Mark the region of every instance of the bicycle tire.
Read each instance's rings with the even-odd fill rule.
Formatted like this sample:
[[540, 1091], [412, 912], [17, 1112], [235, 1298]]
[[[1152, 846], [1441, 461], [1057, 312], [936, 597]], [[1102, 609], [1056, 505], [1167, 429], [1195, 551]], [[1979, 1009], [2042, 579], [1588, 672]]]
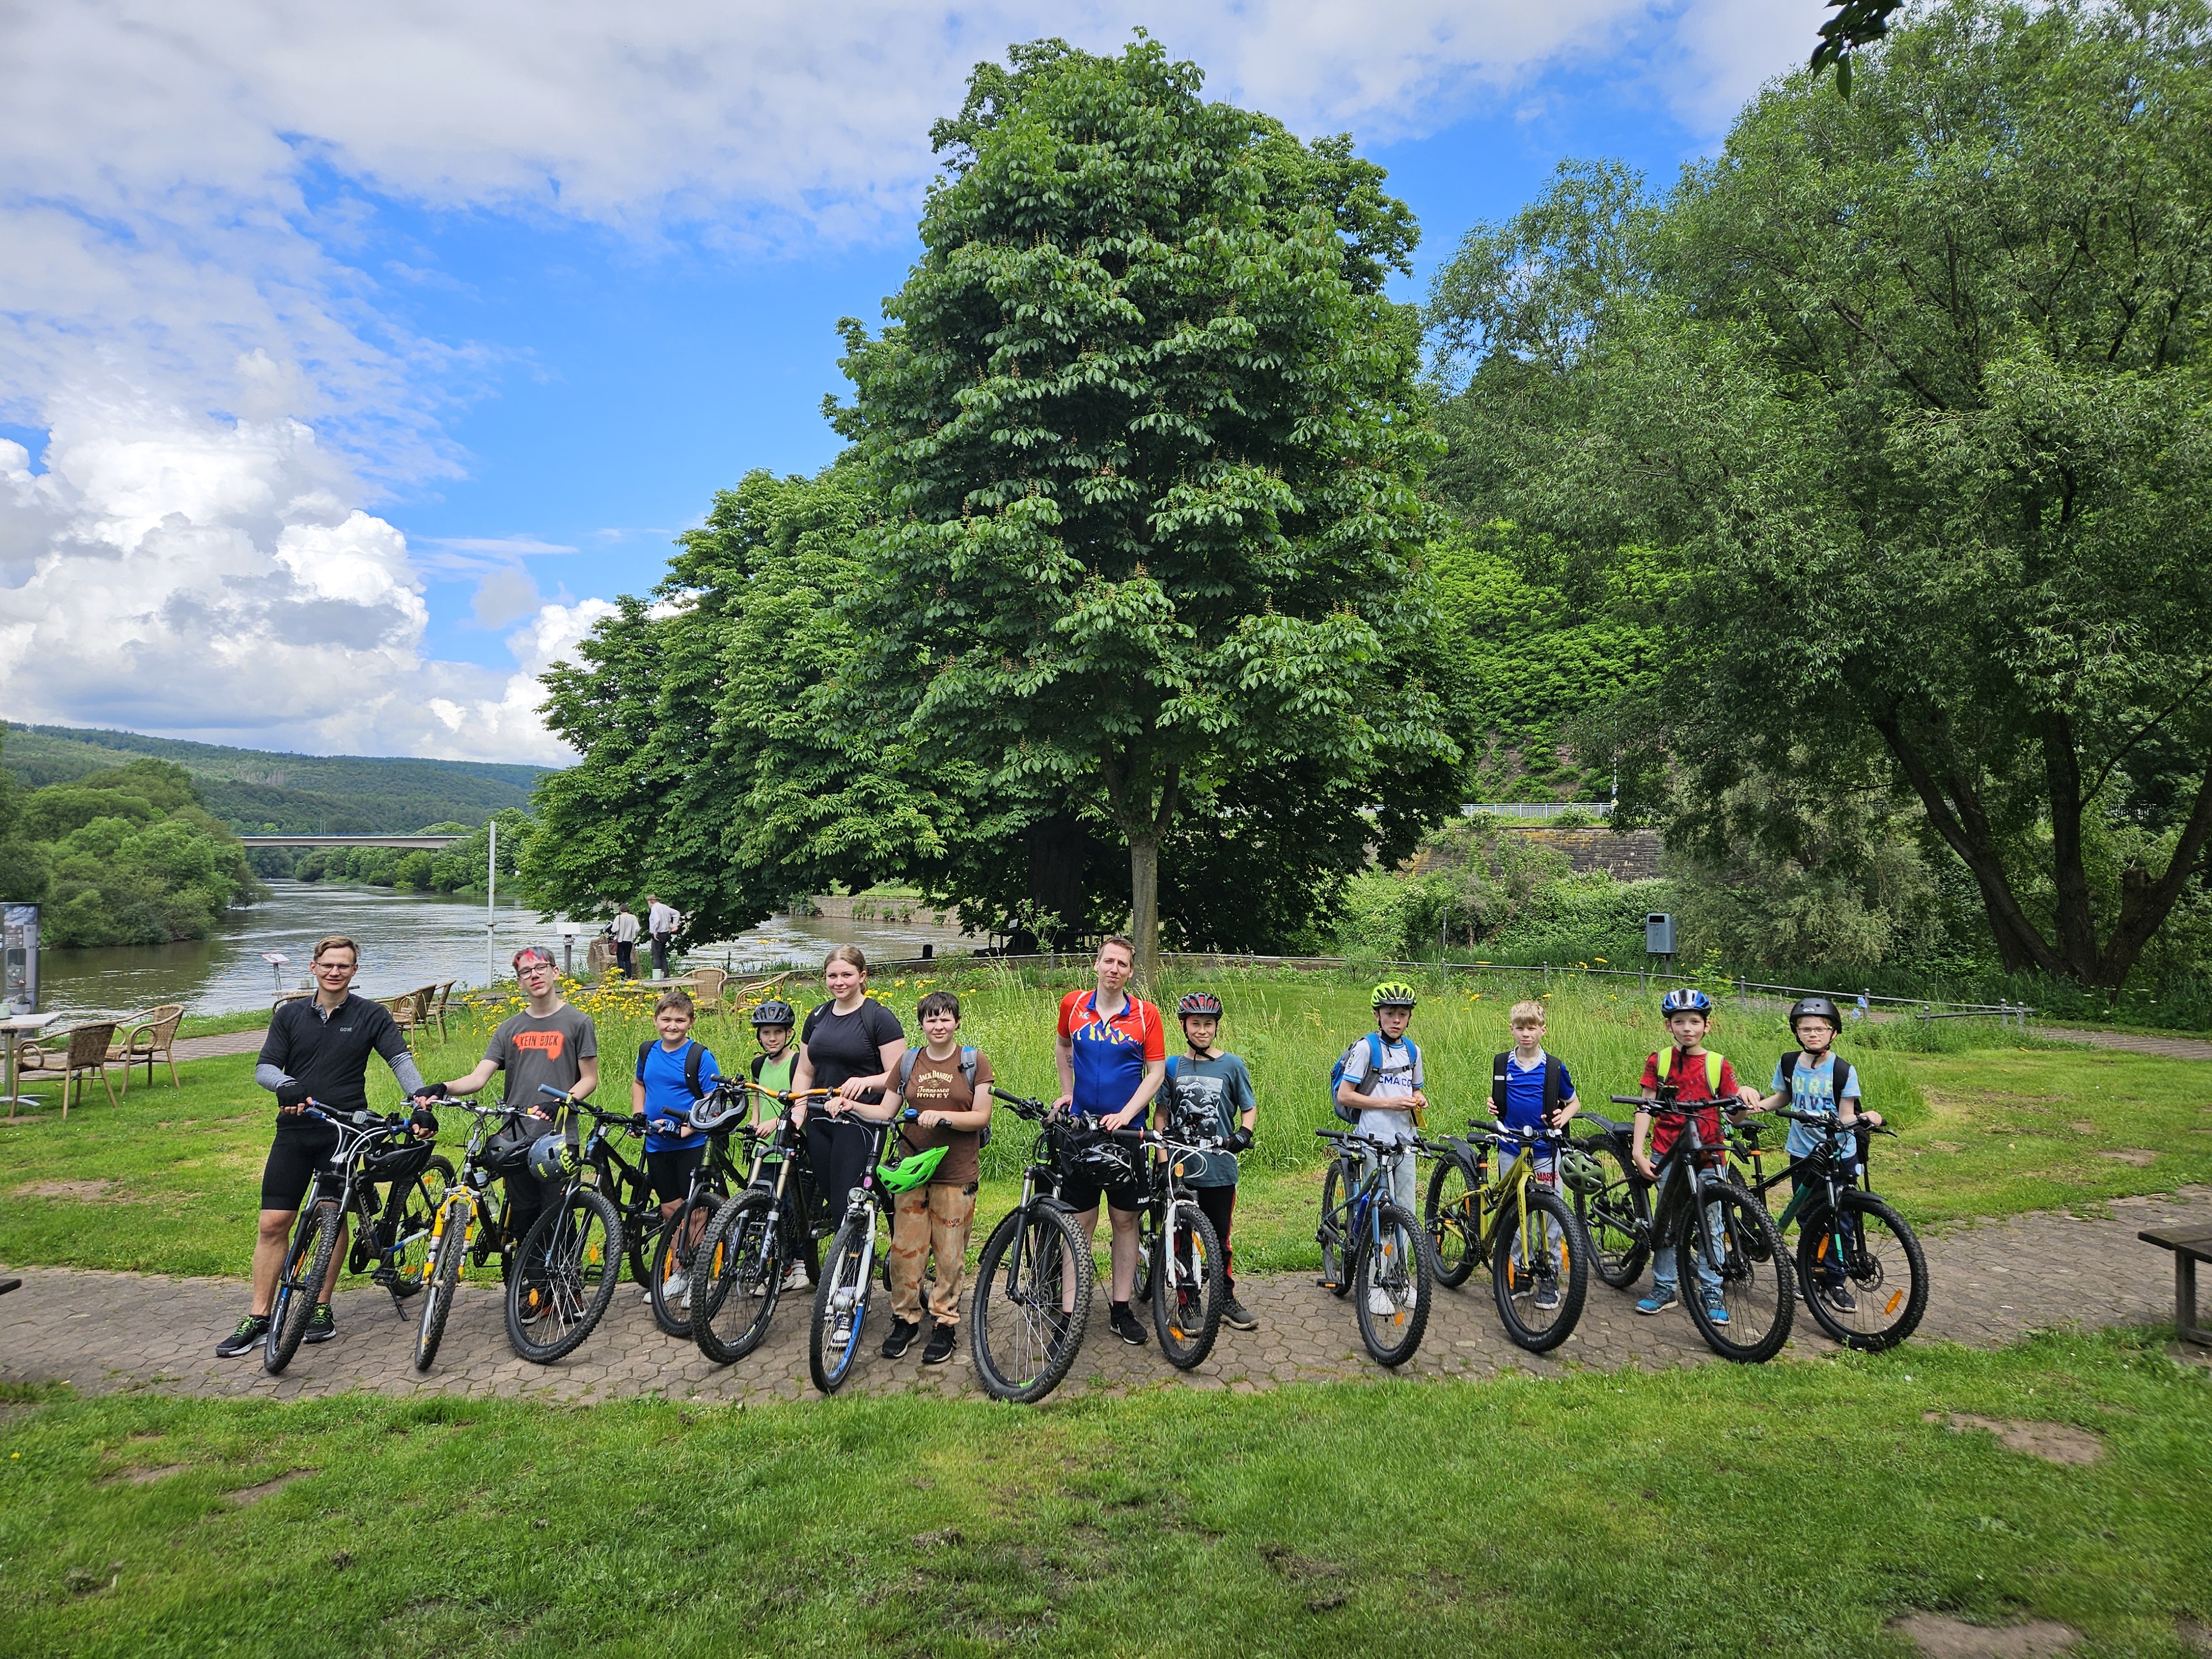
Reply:
[[[618, 1285], [624, 1243], [620, 1217], [613, 1204], [594, 1189], [577, 1185], [538, 1216], [516, 1252], [517, 1267], [507, 1282], [505, 1304], [507, 1335], [517, 1355], [535, 1364], [551, 1364], [570, 1353], [587, 1340], [611, 1303]], [[526, 1319], [526, 1303], [534, 1296], [544, 1297], [543, 1312]], [[535, 1332], [554, 1321], [552, 1340], [542, 1340]]]
[[[1378, 1364], [1392, 1370], [1409, 1360], [1419, 1349], [1429, 1314], [1434, 1267], [1426, 1236], [1416, 1217], [1399, 1205], [1382, 1206], [1382, 1248], [1389, 1258], [1401, 1254], [1392, 1247], [1392, 1236], [1409, 1246], [1410, 1267], [1392, 1258], [1381, 1264], [1381, 1286], [1395, 1305], [1389, 1315], [1380, 1314], [1370, 1306], [1370, 1293], [1379, 1286], [1374, 1249], [1361, 1248], [1355, 1282], [1355, 1311], [1363, 1342]], [[1403, 1275], [1411, 1271], [1412, 1305], [1405, 1304]]]
[[1650, 1260], [1650, 1204], [1648, 1191], [1629, 1169], [1615, 1145], [1607, 1139], [1577, 1142], [1577, 1149], [1597, 1163], [1605, 1172], [1604, 1189], [1597, 1195], [1574, 1194], [1573, 1208], [1590, 1246], [1590, 1263], [1597, 1277], [1612, 1290], [1626, 1291], [1636, 1285]]
[[[1722, 1180], [1705, 1191], [1702, 1203], [1720, 1207], [1719, 1236], [1723, 1250], [1720, 1295], [1729, 1317], [1725, 1325], [1714, 1322], [1697, 1270], [1697, 1206], [1686, 1200], [1675, 1222], [1677, 1267], [1683, 1301], [1705, 1340], [1716, 1354], [1735, 1364], [1763, 1363], [1776, 1354], [1788, 1340], [1794, 1321], [1793, 1274], [1784, 1241], [1765, 1206], [1734, 1182]], [[1771, 1281], [1771, 1289], [1759, 1289], [1762, 1273]]]
[[1321, 1223], [1316, 1237], [1321, 1248], [1322, 1282], [1340, 1300], [1350, 1293], [1352, 1275], [1341, 1224], [1333, 1219], [1338, 1210], [1342, 1164], [1333, 1158], [1325, 1174], [1321, 1204]]
[[456, 1176], [449, 1159], [435, 1155], [410, 1181], [403, 1202], [394, 1248], [398, 1259], [392, 1263], [403, 1284], [411, 1282], [427, 1285], [431, 1265], [428, 1255], [428, 1237], [446, 1195]]
[[[873, 1262], [860, 1259], [869, 1233], [866, 1216], [849, 1217], [839, 1228], [824, 1260], [817, 1286], [809, 1341], [810, 1373], [816, 1387], [824, 1396], [831, 1395], [849, 1377], [862, 1343], [867, 1305], [875, 1276]], [[842, 1342], [836, 1337], [838, 1315], [848, 1310], [850, 1315]], [[848, 1310], [838, 1307], [841, 1289], [848, 1290], [852, 1298]]]
[[[1522, 1233], [1522, 1216], [1509, 1198], [1501, 1215], [1492, 1261], [1493, 1294], [1499, 1316], [1509, 1339], [1529, 1352], [1548, 1352], [1566, 1340], [1577, 1323], [1587, 1297], [1590, 1250], [1587, 1237], [1571, 1210], [1556, 1193], [1531, 1184], [1525, 1196], [1529, 1215], [1544, 1217], [1557, 1243], [1556, 1250], [1547, 1246], [1532, 1283], [1516, 1248]], [[1530, 1316], [1545, 1311], [1536, 1305], [1548, 1279], [1559, 1302], [1548, 1323], [1538, 1323]]]
[[[704, 1286], [695, 1284], [690, 1330], [701, 1352], [714, 1364], [732, 1364], [751, 1352], [765, 1337], [782, 1293], [782, 1282], [791, 1258], [772, 1194], [756, 1189], [738, 1194], [715, 1212], [695, 1256], [695, 1270], [705, 1273]], [[722, 1318], [726, 1311], [740, 1320], [733, 1328]]]
[[[1164, 1231], [1155, 1239], [1156, 1259], [1152, 1280], [1153, 1322], [1164, 1357], [1178, 1370], [1189, 1370], [1207, 1358], [1218, 1337], [1227, 1294], [1224, 1255], [1216, 1229], [1194, 1200], [1175, 1203], [1173, 1237]], [[1170, 1249], [1181, 1255], [1187, 1241], [1194, 1251], [1196, 1285], [1188, 1287], [1177, 1282], [1181, 1275], [1169, 1272]]]
[[[297, 1232], [284, 1266], [290, 1268], [303, 1258], [312, 1258], [305, 1275], [280, 1278], [278, 1298], [264, 1344], [264, 1368], [270, 1376], [280, 1375], [293, 1359], [301, 1344], [336, 1252], [344, 1218], [337, 1200], [325, 1197], [313, 1206], [312, 1223]], [[302, 1213], [301, 1223], [309, 1223], [308, 1215]]]
[[[1047, 1396], [1063, 1381], [1073, 1364], [1085, 1333], [1095, 1288], [1095, 1267], [1083, 1232], [1065, 1212], [1042, 1204], [1012, 1212], [994, 1229], [979, 1257], [969, 1318], [970, 1352], [980, 1382], [994, 1400], [1031, 1404]], [[1026, 1228], [1020, 1283], [1006, 1284], [1000, 1270], [1016, 1237]], [[1068, 1263], [1074, 1264], [1071, 1310], [1064, 1320], [1057, 1317]]]
[[[657, 1229], [648, 1256], [649, 1303], [656, 1324], [668, 1336], [689, 1339], [692, 1332], [689, 1307], [671, 1304], [665, 1291], [672, 1271], [684, 1273], [688, 1282], [699, 1251], [696, 1246], [686, 1248], [683, 1243], [694, 1215], [701, 1217], [701, 1245], [704, 1241], [703, 1228], [716, 1209], [714, 1199], [702, 1194], [678, 1209]], [[694, 1303], [697, 1297], [696, 1284], [689, 1289]]]
[[414, 1351], [413, 1365], [417, 1373], [427, 1373], [434, 1361], [458, 1289], [466, 1255], [465, 1234], [472, 1207], [467, 1201], [450, 1203], [431, 1271]]
[[1157, 1235], [1153, 1212], [1149, 1203], [1139, 1214], [1137, 1251], [1133, 1273], [1131, 1299], [1133, 1305], [1149, 1305], [1152, 1298], [1152, 1263]]
[[[1848, 1317], [1834, 1306], [1819, 1280], [1835, 1235], [1826, 1227], [1802, 1226], [1798, 1252], [1798, 1285], [1806, 1305], [1820, 1328], [1837, 1343], [1861, 1352], [1880, 1352], [1911, 1337], [1924, 1314], [1929, 1291], [1925, 1258], [1915, 1232], [1891, 1206], [1869, 1194], [1853, 1189], [1842, 1194], [1841, 1209], [1856, 1218], [1856, 1243], [1845, 1250], [1844, 1278], [1858, 1312]], [[1890, 1284], [1889, 1265], [1869, 1246], [1869, 1223], [1889, 1233], [1910, 1276], [1908, 1285], [1900, 1291]]]
[[[1458, 1287], [1468, 1279], [1480, 1258], [1480, 1181], [1471, 1163], [1455, 1152], [1439, 1157], [1432, 1168], [1425, 1200], [1424, 1224], [1430, 1239], [1437, 1281], [1447, 1287]], [[1457, 1191], [1449, 1190], [1455, 1182]]]

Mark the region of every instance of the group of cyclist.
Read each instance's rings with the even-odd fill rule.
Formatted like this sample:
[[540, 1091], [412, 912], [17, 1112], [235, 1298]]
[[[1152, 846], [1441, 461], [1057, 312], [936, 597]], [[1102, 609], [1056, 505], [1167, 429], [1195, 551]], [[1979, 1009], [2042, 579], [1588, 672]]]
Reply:
[[[927, 1331], [923, 1363], [945, 1364], [957, 1348], [965, 1264], [994, 1099], [990, 1058], [959, 1041], [960, 1001], [945, 990], [920, 999], [918, 1048], [890, 1008], [866, 996], [866, 959], [856, 946], [838, 945], [823, 965], [825, 1000], [801, 1020], [788, 1002], [771, 999], [751, 1011], [750, 1128], [787, 1121], [822, 1200], [860, 1188], [888, 1138], [895, 1158], [926, 1159], [926, 1177], [894, 1191], [887, 1273], [893, 1316], [881, 1352], [896, 1359]], [[550, 953], [528, 946], [512, 959], [526, 1007], [497, 1026], [477, 1066], [461, 1079], [425, 1083], [387, 1011], [349, 991], [360, 956], [353, 940], [331, 935], [313, 949], [314, 994], [280, 1007], [258, 1061], [257, 1081], [277, 1096], [276, 1132], [264, 1173], [252, 1308], [216, 1351], [230, 1358], [264, 1342], [289, 1236], [315, 1172], [337, 1143], [337, 1115], [366, 1109], [366, 1068], [372, 1053], [386, 1060], [413, 1109], [404, 1133], [419, 1143], [435, 1137], [440, 1099], [474, 1094], [505, 1073], [508, 1236], [520, 1239], [574, 1166], [580, 1103], [599, 1084], [597, 1034], [590, 1016], [564, 1002]], [[1174, 1109], [1177, 1185], [1202, 1212], [1221, 1248], [1221, 1322], [1246, 1331], [1258, 1323], [1236, 1294], [1231, 1238], [1240, 1154], [1253, 1146], [1258, 1103], [1245, 1061], [1218, 1046], [1224, 1006], [1212, 993], [1186, 994], [1176, 1006], [1184, 1051], [1170, 1056], [1159, 1008], [1129, 992], [1134, 946], [1112, 935], [1097, 951], [1091, 987], [1061, 998], [1056, 1029], [1057, 1119], [1101, 1137], [1143, 1127], [1156, 1104]], [[1807, 998], [1790, 1012], [1799, 1048], [1778, 1063], [1768, 1092], [1739, 1082], [1730, 1062], [1705, 1047], [1713, 1011], [1705, 992], [1669, 991], [1661, 1005], [1669, 1042], [1646, 1058], [1628, 1157], [1642, 1182], [1656, 1183], [1682, 1136], [1695, 1134], [1693, 1163], [1712, 1168], [1724, 1154], [1721, 1115], [1792, 1105], [1792, 1184], [1802, 1188], [1816, 1147], [1882, 1121], [1861, 1108], [1856, 1075], [1832, 1050], [1842, 1018], [1827, 998]], [[1398, 1210], [1420, 1214], [1415, 1161], [1428, 1107], [1421, 1052], [1408, 1031], [1418, 999], [1412, 986], [1391, 980], [1370, 993], [1375, 1028], [1346, 1048], [1330, 1077], [1341, 1151], [1355, 1147]], [[646, 1166], [664, 1218], [685, 1207], [714, 1133], [695, 1124], [699, 1103], [726, 1083], [719, 1060], [692, 1036], [694, 1007], [681, 990], [661, 996], [632, 1070], [631, 1115], [645, 1135]], [[1558, 1188], [1569, 1123], [1583, 1109], [1565, 1062], [1545, 1049], [1545, 1006], [1531, 1000], [1510, 1010], [1514, 1048], [1493, 1058], [1488, 1145], [1501, 1168], [1526, 1155], [1534, 1181]], [[1139, 1229], [1149, 1186], [1141, 1160], [1078, 1162], [1058, 1172], [1057, 1201], [1088, 1240], [1103, 1204], [1110, 1226], [1109, 1329], [1132, 1346], [1148, 1340], [1130, 1304], [1142, 1273]], [[1677, 1304], [1682, 1269], [1672, 1237], [1650, 1231], [1652, 1285], [1636, 1311], [1652, 1316]], [[1705, 1319], [1727, 1321], [1714, 1252], [1693, 1243], [1692, 1265]], [[341, 1244], [319, 1287], [304, 1341], [329, 1341]], [[688, 1310], [694, 1288], [680, 1270], [647, 1291]], [[793, 1257], [781, 1286], [806, 1288], [807, 1259]], [[695, 1212], [681, 1257], [689, 1263], [707, 1217]], [[1375, 1314], [1390, 1307], [1379, 1283], [1366, 1292]], [[1535, 1290], [1539, 1307], [1558, 1292], [1547, 1278]], [[1820, 1292], [1849, 1300], [1838, 1274]]]

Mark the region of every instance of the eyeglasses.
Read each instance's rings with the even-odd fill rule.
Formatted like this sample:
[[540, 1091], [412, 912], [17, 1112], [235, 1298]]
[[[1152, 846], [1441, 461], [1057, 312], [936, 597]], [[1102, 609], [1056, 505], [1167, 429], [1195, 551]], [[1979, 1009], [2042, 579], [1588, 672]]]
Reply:
[[550, 973], [555, 971], [555, 965], [550, 960], [529, 960], [519, 964], [516, 970], [520, 974]]

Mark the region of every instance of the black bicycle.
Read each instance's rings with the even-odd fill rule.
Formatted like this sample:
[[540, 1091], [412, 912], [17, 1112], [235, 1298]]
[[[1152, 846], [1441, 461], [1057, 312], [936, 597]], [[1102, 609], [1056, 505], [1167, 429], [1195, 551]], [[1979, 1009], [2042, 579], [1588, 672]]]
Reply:
[[441, 1106], [475, 1115], [459, 1176], [447, 1183], [433, 1224], [423, 1267], [425, 1296], [414, 1353], [416, 1370], [427, 1372], [435, 1358], [468, 1258], [473, 1254], [479, 1268], [496, 1256], [504, 1279], [512, 1263], [514, 1243], [507, 1224], [507, 1202], [494, 1190], [496, 1182], [522, 1169], [519, 1152], [510, 1152], [502, 1158], [490, 1150], [501, 1131], [523, 1115], [521, 1106], [483, 1106], [471, 1099], [450, 1097], [441, 1100]]
[[[625, 1236], [622, 1213], [601, 1188], [610, 1171], [633, 1169], [613, 1153], [611, 1135], [640, 1133], [629, 1114], [608, 1113], [544, 1085], [540, 1092], [551, 1096], [561, 1109], [593, 1121], [580, 1146], [568, 1145], [557, 1130], [548, 1133], [559, 1146], [558, 1166], [564, 1181], [560, 1196], [541, 1212], [522, 1240], [507, 1283], [506, 1323], [510, 1342], [518, 1355], [536, 1364], [551, 1364], [581, 1346], [606, 1312], [618, 1285]], [[547, 1172], [533, 1166], [528, 1173], [546, 1179]]]
[[730, 1157], [729, 1139], [732, 1127], [744, 1115], [745, 1083], [716, 1077], [707, 1095], [692, 1106], [687, 1116], [693, 1127], [704, 1133], [706, 1154], [690, 1170], [684, 1195], [675, 1211], [659, 1219], [645, 1254], [648, 1300], [657, 1326], [670, 1336], [690, 1337], [693, 1332], [692, 1307], [696, 1299], [691, 1273], [708, 1225], [733, 1191], [746, 1184]]
[[1150, 1304], [1163, 1356], [1180, 1370], [1192, 1370], [1207, 1358], [1217, 1340], [1227, 1296], [1225, 1259], [1217, 1231], [1184, 1178], [1186, 1170], [1206, 1153], [1226, 1148], [1212, 1112], [1188, 1111], [1174, 1101], [1158, 1108], [1158, 1121], [1152, 1129], [1100, 1132], [1135, 1149], [1145, 1180], [1145, 1196], [1138, 1212], [1139, 1246], [1133, 1296]]
[[[1923, 1249], [1909, 1223], [1872, 1192], [1867, 1176], [1867, 1143], [1859, 1135], [1895, 1134], [1887, 1126], [1840, 1125], [1836, 1119], [1777, 1108], [1772, 1115], [1821, 1132], [1821, 1145], [1793, 1171], [1806, 1180], [1774, 1224], [1778, 1233], [1798, 1223], [1797, 1285], [1799, 1294], [1821, 1328], [1839, 1345], [1862, 1352], [1881, 1352], [1907, 1340], [1925, 1314], [1929, 1278]], [[1765, 1202], [1766, 1192], [1794, 1174], [1788, 1167], [1765, 1177], [1757, 1123], [1739, 1125], [1742, 1155], [1753, 1167], [1747, 1188]]]
[[1377, 1363], [1392, 1369], [1413, 1357], [1425, 1332], [1436, 1270], [1431, 1243], [1418, 1218], [1395, 1200], [1389, 1168], [1393, 1157], [1413, 1158], [1416, 1150], [1410, 1141], [1384, 1141], [1352, 1131], [1322, 1130], [1315, 1133], [1332, 1144], [1337, 1161], [1324, 1185], [1323, 1206], [1316, 1237], [1322, 1249], [1322, 1285], [1340, 1297], [1356, 1291], [1354, 1311], [1363, 1342]]
[[811, 1279], [818, 1280], [818, 1252], [811, 1221], [817, 1201], [803, 1134], [793, 1124], [790, 1113], [800, 1097], [768, 1091], [745, 1085], [780, 1103], [781, 1111], [769, 1124], [739, 1129], [749, 1143], [749, 1174], [742, 1187], [714, 1212], [693, 1258], [704, 1281], [693, 1283], [690, 1331], [702, 1353], [715, 1364], [732, 1364], [753, 1351], [764, 1338], [793, 1267], [803, 1263]]
[[[358, 1219], [354, 1272], [376, 1261], [379, 1281], [388, 1289], [404, 1317], [405, 1297], [419, 1288], [428, 1240], [453, 1166], [434, 1152], [432, 1141], [412, 1133], [411, 1112], [386, 1115], [362, 1110], [339, 1115], [309, 1100], [301, 1113], [331, 1125], [337, 1133], [331, 1152], [314, 1176], [301, 1206], [280, 1271], [264, 1343], [264, 1368], [270, 1376], [281, 1374], [298, 1352], [337, 1254], [340, 1236], [349, 1217]], [[386, 1188], [380, 1205], [379, 1183]]]
[[1601, 1281], [1615, 1291], [1627, 1291], [1636, 1285], [1650, 1257], [1650, 1188], [1635, 1170], [1632, 1160], [1633, 1126], [1586, 1109], [1572, 1120], [1572, 1129], [1580, 1132], [1571, 1146], [1587, 1160], [1583, 1177], [1569, 1183], [1572, 1208], [1591, 1246], [1591, 1265]]
[[1042, 1400], [1065, 1379], [1081, 1346], [1090, 1315], [1096, 1273], [1089, 1244], [1059, 1193], [1073, 1165], [1075, 1131], [1070, 1117], [1036, 1100], [994, 1091], [994, 1103], [1041, 1127], [1024, 1175], [1021, 1200], [995, 1225], [981, 1250], [969, 1309], [970, 1350], [979, 1379], [993, 1398], [1024, 1403]]

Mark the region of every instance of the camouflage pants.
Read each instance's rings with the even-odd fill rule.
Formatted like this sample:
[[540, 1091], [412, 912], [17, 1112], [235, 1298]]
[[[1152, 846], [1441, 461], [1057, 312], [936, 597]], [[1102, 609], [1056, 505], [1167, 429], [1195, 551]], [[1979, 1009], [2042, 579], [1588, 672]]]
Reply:
[[930, 1313], [937, 1323], [951, 1327], [959, 1323], [959, 1297], [976, 1199], [975, 1187], [932, 1184], [899, 1196], [895, 1208], [889, 1267], [894, 1316], [913, 1324], [921, 1322], [924, 1259], [934, 1254], [937, 1279], [930, 1300]]

